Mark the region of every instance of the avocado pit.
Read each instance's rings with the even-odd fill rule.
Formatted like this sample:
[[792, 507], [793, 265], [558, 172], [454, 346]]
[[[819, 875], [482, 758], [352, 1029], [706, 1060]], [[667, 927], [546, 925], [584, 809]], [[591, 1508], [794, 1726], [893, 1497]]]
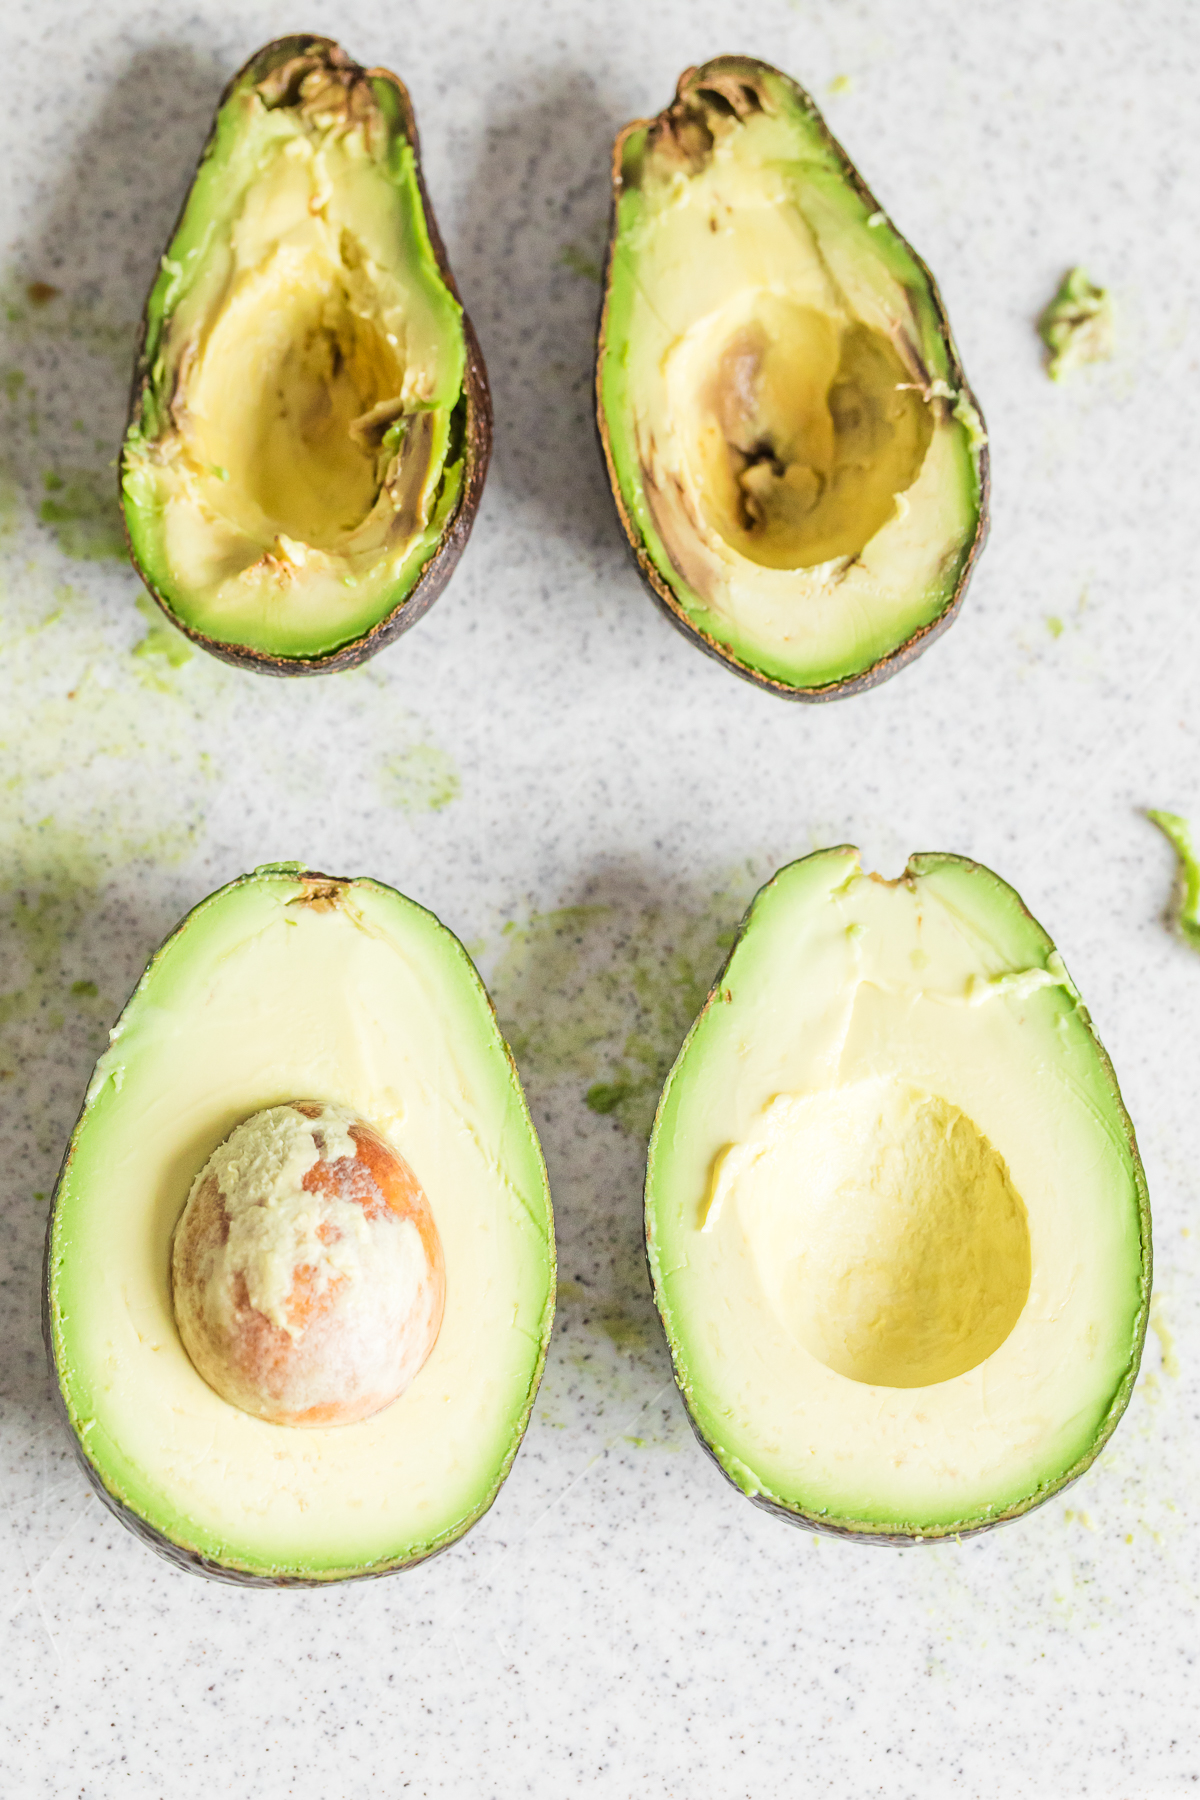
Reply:
[[315, 1427], [348, 1424], [368, 1418], [399, 1398], [424, 1363], [438, 1335], [444, 1304], [444, 1270], [440, 1240], [425, 1196], [409, 1165], [367, 1123], [346, 1109], [306, 1100], [262, 1110], [243, 1122], [209, 1158], [193, 1184], [172, 1245], [172, 1300], [181, 1340], [197, 1372], [224, 1400], [274, 1424]]

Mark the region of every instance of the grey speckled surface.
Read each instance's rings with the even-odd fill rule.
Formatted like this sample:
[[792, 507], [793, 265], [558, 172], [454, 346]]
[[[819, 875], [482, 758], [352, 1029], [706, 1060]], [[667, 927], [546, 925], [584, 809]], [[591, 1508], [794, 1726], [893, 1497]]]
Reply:
[[[712, 0], [497, 3], [149, 5], [6, 1], [3, 142], [3, 503], [0, 743], [0, 1189], [3, 1205], [0, 1785], [8, 1796], [564, 1796], [1113, 1796], [1187, 1795], [1200, 1778], [1197, 1480], [1198, 1265], [1196, 1031], [1200, 962], [1165, 930], [1172, 856], [1139, 809], [1199, 810], [1196, 595], [1198, 20], [1187, 0], [997, 8], [763, 0], [752, 12]], [[560, 1221], [563, 1304], [533, 1428], [501, 1501], [465, 1543], [412, 1576], [328, 1594], [233, 1594], [160, 1565], [90, 1499], [51, 1413], [36, 1320], [45, 1198], [96, 1049], [149, 952], [189, 904], [245, 866], [286, 855], [395, 882], [442, 914], [495, 974], [544, 1137]], [[1057, 938], [1113, 1056], [1145, 1153], [1157, 1221], [1158, 1302], [1143, 1381], [1111, 1449], [1083, 1483], [1021, 1525], [965, 1546], [896, 1554], [816, 1542], [753, 1511], [701, 1456], [677, 1406], [639, 1262], [640, 1072], [621, 1052], [635, 1026], [665, 1056], [756, 875], [816, 844], [851, 839], [888, 874], [912, 849], [953, 848], [997, 867]], [[599, 254], [607, 205], [606, 148], [617, 125], [664, 103], [682, 66], [726, 48], [760, 53], [805, 80], [897, 221], [937, 272], [994, 440], [994, 533], [960, 623], [921, 663], [878, 693], [826, 710], [787, 709], [708, 663], [657, 616], [625, 562], [594, 445], [587, 403], [595, 286], [571, 268]], [[225, 77], [257, 43], [298, 25], [327, 31], [410, 82], [443, 231], [490, 364], [497, 411], [496, 457], [475, 536], [450, 590], [425, 623], [362, 674], [291, 686], [144, 653], [135, 577], [107, 558], [104, 508], [136, 314]], [[1075, 259], [1116, 290], [1118, 360], [1059, 389], [1044, 378], [1031, 320]], [[582, 1092], [597, 1079], [629, 1089], [613, 1117], [588, 1111]], [[42, 309], [22, 297], [34, 279], [64, 290]], [[646, 973], [653, 1003], [638, 1016], [629, 970]], [[547, 924], [548, 910], [605, 907]], [[597, 1006], [608, 1037], [586, 1042]]]

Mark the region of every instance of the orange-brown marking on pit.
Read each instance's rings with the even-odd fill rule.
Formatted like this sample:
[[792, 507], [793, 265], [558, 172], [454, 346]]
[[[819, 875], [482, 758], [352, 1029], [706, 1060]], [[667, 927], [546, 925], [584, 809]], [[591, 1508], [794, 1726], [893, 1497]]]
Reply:
[[[244, 1273], [235, 1274], [229, 1291], [233, 1309], [232, 1337], [221, 1342], [205, 1331], [215, 1362], [232, 1361], [261, 1397], [275, 1397], [267, 1416], [279, 1423], [314, 1426], [346, 1423], [365, 1416], [395, 1396], [384, 1393], [366, 1411], [337, 1399], [286, 1411], [278, 1404], [295, 1370], [310, 1356], [315, 1340], [336, 1344], [344, 1328], [336, 1316], [349, 1277], [320, 1271], [312, 1262], [296, 1266], [285, 1310], [291, 1331], [281, 1329], [251, 1304]], [[409, 1164], [367, 1124], [358, 1121], [347, 1127], [357, 1154], [314, 1163], [301, 1180], [304, 1191], [359, 1205], [369, 1223], [392, 1216], [416, 1225], [427, 1265], [421, 1313], [415, 1313], [402, 1334], [411, 1343], [423, 1343], [418, 1367], [436, 1339], [444, 1308], [444, 1260], [439, 1236], [424, 1192]], [[214, 1175], [204, 1182], [193, 1203], [201, 1209], [175, 1271], [175, 1278], [191, 1286], [206, 1248], [227, 1242], [230, 1223]], [[317, 1236], [328, 1245], [341, 1236], [336, 1225], [328, 1219], [317, 1226]], [[293, 1102], [295, 1110], [315, 1123], [324, 1109], [319, 1103]]]

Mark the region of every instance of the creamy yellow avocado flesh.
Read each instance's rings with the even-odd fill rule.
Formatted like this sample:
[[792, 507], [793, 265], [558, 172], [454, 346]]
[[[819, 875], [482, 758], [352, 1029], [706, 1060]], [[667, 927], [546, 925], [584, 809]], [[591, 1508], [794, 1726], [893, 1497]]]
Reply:
[[[543, 1162], [519, 1085], [478, 977], [460, 945], [429, 913], [379, 884], [363, 880], [330, 890], [283, 870], [260, 873], [218, 893], [194, 912], [153, 960], [98, 1064], [57, 1194], [48, 1259], [52, 1346], [62, 1394], [85, 1455], [110, 1494], [174, 1545], [248, 1574], [323, 1579], [404, 1564], [455, 1538], [490, 1504], [519, 1442], [540, 1373], [554, 1304], [554, 1238]], [[447, 1305], [430, 1358], [399, 1400], [364, 1422], [325, 1430], [268, 1424], [220, 1398], [193, 1369], [176, 1330], [169, 1284], [171, 1237], [197, 1171], [241, 1119], [292, 1098], [319, 1098], [347, 1108], [374, 1126], [409, 1163], [428, 1199], [444, 1252]]]
[[126, 515], [140, 565], [179, 619], [215, 639], [284, 655], [319, 655], [369, 629], [409, 588], [434, 550], [461, 486], [461, 464], [447, 461], [466, 360], [460, 309], [441, 276], [429, 243], [411, 148], [386, 117], [394, 101], [386, 81], [373, 81], [378, 117], [348, 122], [344, 91], [315, 75], [304, 105], [269, 105], [253, 85], [236, 89], [224, 106], [147, 310], [152, 391], [127, 439], [122, 473]]
[[760, 109], [738, 118], [708, 111], [712, 151], [688, 162], [671, 136], [636, 127], [625, 142], [598, 376], [610, 458], [624, 504], [659, 573], [690, 620], [750, 666], [793, 686], [821, 686], [864, 671], [942, 613], [953, 596], [980, 517], [979, 418], [955, 388], [944, 329], [927, 274], [881, 214], [872, 214], [789, 82], [755, 64]]
[[825, 851], [783, 870], [758, 897], [730, 963], [665, 1086], [649, 1154], [646, 1215], [650, 1263], [681, 1386], [698, 1430], [737, 1485], [814, 1521], [932, 1536], [1018, 1510], [1091, 1458], [1123, 1409], [1138, 1364], [1149, 1288], [1149, 1223], [1141, 1166], [1111, 1070], [1058, 955], [1012, 891], [988, 871], [953, 857], [914, 858], [904, 879], [890, 883], [863, 874], [854, 850]]

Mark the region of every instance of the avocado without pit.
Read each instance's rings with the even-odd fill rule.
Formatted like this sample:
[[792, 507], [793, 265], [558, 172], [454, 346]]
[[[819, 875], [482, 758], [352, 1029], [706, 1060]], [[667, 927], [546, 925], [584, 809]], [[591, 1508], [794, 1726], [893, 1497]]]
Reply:
[[779, 71], [750, 57], [724, 56], [682, 75], [674, 102], [654, 119], [634, 121], [616, 138], [612, 169], [614, 207], [597, 352], [596, 419], [621, 525], [649, 590], [675, 624], [723, 664], [774, 693], [797, 700], [830, 700], [876, 684], [916, 657], [955, 617], [987, 530], [988, 444], [934, 279], [879, 206], [803, 89]]
[[257, 1586], [310, 1585], [404, 1569], [453, 1543], [492, 1503], [521, 1441], [540, 1379], [555, 1306], [555, 1249], [546, 1170], [518, 1078], [481, 981], [460, 942], [424, 908], [372, 879], [339, 880], [281, 863], [240, 878], [200, 903], [152, 958], [94, 1071], [57, 1186], [47, 1236], [43, 1317], [52, 1372], [80, 1462], [100, 1497], [142, 1539], [181, 1568]]
[[857, 850], [843, 845], [786, 866], [761, 891], [663, 1089], [648, 1152], [644, 1215], [648, 1264], [679, 1387], [698, 1438], [740, 1492], [793, 1524], [862, 1542], [902, 1544], [964, 1536], [1022, 1516], [1085, 1472], [1114, 1430], [1132, 1391], [1144, 1340], [1151, 1281], [1150, 1215], [1142, 1163], [1111, 1065], [1055, 947], [1012, 889], [986, 868], [955, 855], [917, 855], [894, 882], [863, 873]]
[[466, 543], [482, 491], [492, 441], [490, 401], [482, 353], [456, 288], [423, 183], [413, 108], [403, 84], [385, 69], [362, 69], [330, 38], [292, 35], [265, 46], [232, 80], [147, 302], [121, 463], [122, 501], [133, 564], [170, 619], [196, 643], [232, 664], [279, 676], [325, 672], [360, 664], [414, 623], [441, 592]]

